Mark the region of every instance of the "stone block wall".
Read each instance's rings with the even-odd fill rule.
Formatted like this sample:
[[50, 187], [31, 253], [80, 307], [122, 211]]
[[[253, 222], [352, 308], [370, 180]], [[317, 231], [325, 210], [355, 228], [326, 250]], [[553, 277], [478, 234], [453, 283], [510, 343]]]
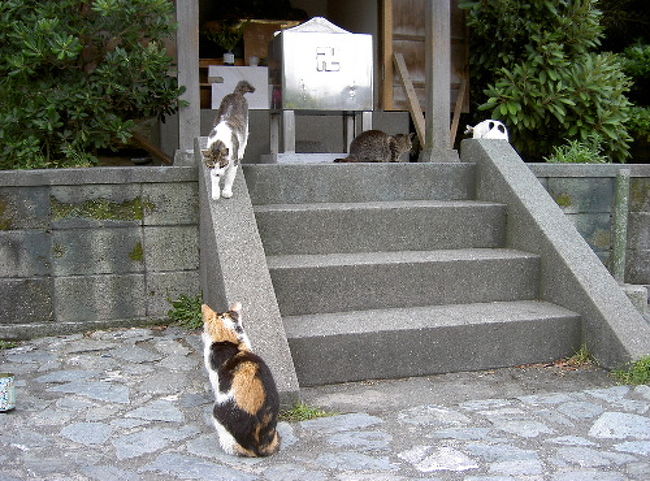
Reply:
[[616, 175], [619, 169], [626, 168], [631, 169], [627, 249], [625, 282], [632, 284], [646, 285], [650, 290], [650, 165], [574, 165], [528, 164], [531, 169], [595, 252], [606, 266], [609, 259], [611, 243], [611, 231]]
[[164, 318], [170, 307], [168, 300], [184, 294], [194, 296], [199, 293], [198, 200], [196, 169], [189, 167], [128, 167], [4, 172], [0, 172], [0, 338], [29, 337], [51, 333], [149, 322]]

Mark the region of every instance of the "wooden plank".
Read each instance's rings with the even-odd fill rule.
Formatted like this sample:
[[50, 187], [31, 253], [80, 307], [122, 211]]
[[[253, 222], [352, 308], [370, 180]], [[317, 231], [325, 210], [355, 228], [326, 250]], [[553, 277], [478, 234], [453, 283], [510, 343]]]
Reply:
[[155, 145], [148, 139], [141, 134], [135, 131], [132, 138], [135, 143], [152, 155], [160, 160], [164, 163], [168, 165], [172, 165], [173, 163], [172, 159], [163, 151], [159, 147]]
[[409, 108], [421, 146], [424, 148], [425, 142], [425, 121], [419, 101], [411, 82], [403, 56], [399, 53], [395, 53], [393, 57], [396, 69], [400, 77], [408, 98]]
[[454, 146], [458, 130], [460, 118], [460, 115], [462, 111], [467, 87], [466, 77], [463, 76], [462, 79], [460, 88], [458, 92], [454, 109], [451, 127], [450, 132], [450, 140], [452, 148]]

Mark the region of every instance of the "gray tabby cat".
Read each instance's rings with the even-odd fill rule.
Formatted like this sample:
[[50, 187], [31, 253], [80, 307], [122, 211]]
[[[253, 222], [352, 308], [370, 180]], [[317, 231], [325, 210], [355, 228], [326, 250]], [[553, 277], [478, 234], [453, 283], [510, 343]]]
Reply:
[[[248, 103], [243, 94], [256, 91], [247, 81], [243, 80], [236, 85], [233, 93], [226, 95], [222, 100], [216, 116], [214, 126], [208, 137], [207, 150], [204, 156], [204, 164], [210, 169], [212, 200], [218, 200], [222, 194], [224, 198], [232, 198], [232, 187], [238, 166], [244, 155], [248, 138]], [[220, 190], [219, 179], [224, 174], [224, 182], [223, 191]]]
[[412, 149], [412, 144], [413, 134], [398, 134], [393, 136], [379, 130], [370, 130], [362, 132], [351, 143], [348, 157], [340, 159], [335, 159], [334, 162], [397, 162], [402, 154], [408, 152]]

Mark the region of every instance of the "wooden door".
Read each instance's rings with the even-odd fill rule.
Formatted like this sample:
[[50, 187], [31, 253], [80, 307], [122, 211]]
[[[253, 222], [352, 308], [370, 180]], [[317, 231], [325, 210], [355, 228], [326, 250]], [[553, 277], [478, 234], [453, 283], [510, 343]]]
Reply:
[[[380, 82], [381, 94], [381, 107], [385, 110], [408, 110], [407, 95], [394, 68], [393, 53], [402, 53], [422, 110], [425, 108], [425, 61], [424, 48], [425, 30], [425, 0], [381, 0], [381, 51], [382, 73]], [[458, 6], [458, 0], [451, 0], [451, 99], [450, 112], [454, 109], [459, 92], [464, 79], [465, 89], [462, 104], [462, 111], [466, 113], [469, 109], [468, 63], [468, 39], [463, 12]]]

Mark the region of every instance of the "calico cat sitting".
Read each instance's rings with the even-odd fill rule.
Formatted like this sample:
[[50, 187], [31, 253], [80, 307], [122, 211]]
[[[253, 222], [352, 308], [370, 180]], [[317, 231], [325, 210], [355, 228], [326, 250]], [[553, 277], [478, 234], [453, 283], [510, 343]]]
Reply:
[[369, 130], [363, 132], [353, 139], [350, 145], [349, 153], [348, 157], [340, 159], [335, 159], [334, 162], [397, 162], [402, 154], [411, 151], [412, 147], [413, 134], [398, 134], [393, 136], [379, 130]]
[[[255, 88], [243, 79], [236, 86], [233, 93], [226, 95], [222, 100], [216, 116], [214, 126], [208, 137], [207, 150], [204, 156], [204, 162], [211, 174], [211, 196], [213, 200], [218, 200], [222, 194], [224, 198], [232, 197], [232, 189], [238, 166], [244, 156], [248, 138], [248, 103], [244, 96], [248, 92], [254, 92]], [[224, 176], [223, 192], [219, 189], [220, 176]]]
[[213, 421], [217, 431], [222, 449], [228, 454], [251, 457], [267, 456], [276, 453], [280, 446], [280, 436], [276, 429], [279, 406], [279, 398], [276, 386], [269, 368], [260, 357], [251, 352], [250, 342], [242, 327], [241, 304], [236, 302], [225, 313], [217, 313], [206, 305], [202, 305], [202, 312], [204, 327], [202, 338], [204, 346], [204, 361], [215, 396], [215, 403], [213, 409]]

